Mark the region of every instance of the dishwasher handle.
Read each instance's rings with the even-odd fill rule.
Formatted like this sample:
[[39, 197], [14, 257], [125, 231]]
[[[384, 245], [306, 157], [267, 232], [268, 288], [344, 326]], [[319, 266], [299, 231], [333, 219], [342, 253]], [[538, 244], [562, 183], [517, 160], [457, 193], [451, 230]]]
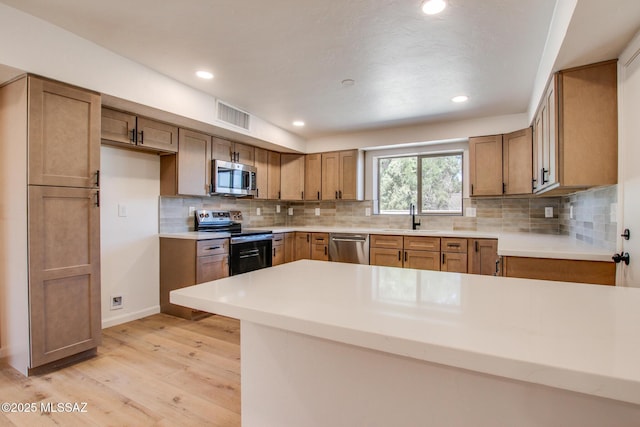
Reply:
[[330, 240], [340, 242], [366, 242], [367, 238], [365, 237], [334, 237]]

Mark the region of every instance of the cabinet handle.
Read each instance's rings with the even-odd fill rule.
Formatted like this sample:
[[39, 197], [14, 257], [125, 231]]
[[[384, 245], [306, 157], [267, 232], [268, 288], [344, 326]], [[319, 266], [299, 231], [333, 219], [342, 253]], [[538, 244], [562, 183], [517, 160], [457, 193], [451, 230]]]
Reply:
[[259, 188], [257, 188], [256, 191], [256, 198], [259, 198]]
[[131, 132], [130, 141], [133, 143], [135, 143], [137, 138], [137, 133], [135, 128], [133, 129], [131, 129], [130, 134]]
[[474, 191], [474, 186], [475, 185], [471, 184], [471, 195], [473, 195]]
[[328, 253], [327, 254], [328, 249], [326, 245], [324, 248], [324, 254], [327, 255]]
[[306, 236], [307, 244], [310, 240], [310, 236], [308, 233]]
[[401, 251], [398, 251], [398, 261], [401, 261], [402, 260], [401, 255]]
[[140, 136], [139, 141], [141, 145], [143, 144], [144, 136], [144, 132], [143, 130], [139, 132]]
[[532, 192], [536, 190], [537, 188], [537, 186], [535, 185], [537, 181], [537, 179], [533, 178], [532, 181]]
[[495, 269], [494, 276], [499, 276], [500, 274], [500, 267], [501, 257], [497, 259], [495, 263]]
[[96, 187], [100, 187], [100, 170], [97, 170], [96, 173]]
[[335, 195], [335, 199], [338, 199], [338, 193], [336, 190]]
[[277, 256], [276, 255], [276, 248], [273, 248], [273, 257]]
[[475, 252], [478, 252], [479, 250], [479, 243], [476, 239], [475, 244]]
[[542, 184], [545, 184], [549, 182], [547, 178], [545, 178], [545, 175], [549, 173], [549, 170], [548, 170], [544, 168], [541, 169], [542, 175]]
[[449, 243], [448, 242], [447, 247], [454, 248], [459, 248], [460, 246], [460, 244], [458, 243]]
[[301, 194], [301, 200], [304, 200], [304, 191], [302, 191]]
[[404, 260], [406, 263], [407, 259], [407, 253], [405, 250], [404, 255]]
[[503, 181], [502, 188], [502, 194], [505, 194], [506, 192], [506, 185]]
[[221, 248], [221, 246], [213, 246], [215, 247], [210, 247], [204, 249], [206, 250], [216, 250]]
[[320, 193], [318, 190], [317, 195], [317, 200], [320, 200]]
[[343, 191], [339, 190], [339, 199], [342, 199], [342, 192]]
[[278, 191], [278, 199], [281, 199], [281, 191]]
[[444, 265], [446, 260], [445, 255], [445, 253], [442, 253], [442, 264]]
[[100, 190], [96, 191], [96, 198], [95, 205], [96, 207], [100, 207], [100, 191], [98, 191]]

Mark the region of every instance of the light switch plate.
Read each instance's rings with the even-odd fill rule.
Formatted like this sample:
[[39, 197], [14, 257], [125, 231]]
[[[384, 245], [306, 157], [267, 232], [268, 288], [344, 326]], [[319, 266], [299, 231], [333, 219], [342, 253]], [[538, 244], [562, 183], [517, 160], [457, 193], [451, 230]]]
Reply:
[[128, 213], [127, 206], [123, 204], [118, 204], [118, 216], [121, 217], [127, 217]]
[[192, 206], [190, 206], [189, 209], [189, 216], [193, 216], [195, 211], [196, 211], [196, 208]]
[[553, 218], [553, 207], [545, 207], [545, 218]]
[[320, 208], [315, 208], [315, 216], [320, 216]]
[[466, 216], [469, 217], [476, 217], [476, 208], [474, 207], [469, 207], [467, 208], [466, 209]]
[[261, 216], [261, 208], [256, 208], [256, 214], [257, 216]]
[[371, 208], [365, 208], [365, 216], [370, 217], [371, 215]]
[[292, 208], [288, 208], [288, 215], [293, 216], [294, 212], [294, 209]]
[[573, 219], [574, 217], [573, 205], [570, 205], [569, 216], [570, 219]]
[[281, 211], [281, 207], [280, 205], [276, 205], [276, 213], [280, 213]]

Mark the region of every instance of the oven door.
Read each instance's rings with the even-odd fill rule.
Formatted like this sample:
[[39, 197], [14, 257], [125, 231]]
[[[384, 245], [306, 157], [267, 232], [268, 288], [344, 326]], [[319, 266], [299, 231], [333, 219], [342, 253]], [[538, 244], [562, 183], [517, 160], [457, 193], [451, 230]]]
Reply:
[[241, 237], [231, 239], [230, 252], [230, 272], [231, 276], [272, 266], [272, 240], [250, 240], [246, 241]]

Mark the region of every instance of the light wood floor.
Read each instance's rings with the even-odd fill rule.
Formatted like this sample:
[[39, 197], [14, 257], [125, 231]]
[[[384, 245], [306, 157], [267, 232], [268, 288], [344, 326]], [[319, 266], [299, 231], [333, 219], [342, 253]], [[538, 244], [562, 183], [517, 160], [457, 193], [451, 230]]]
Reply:
[[103, 344], [99, 348], [97, 357], [49, 374], [26, 378], [6, 365], [0, 366], [0, 402], [36, 403], [40, 409], [40, 402], [66, 403], [87, 402], [86, 413], [35, 413], [21, 414], [0, 412], [0, 426], [233, 426], [240, 426], [240, 327], [238, 321], [220, 316], [213, 316], [194, 322], [187, 321], [163, 314], [159, 314], [103, 330]]

